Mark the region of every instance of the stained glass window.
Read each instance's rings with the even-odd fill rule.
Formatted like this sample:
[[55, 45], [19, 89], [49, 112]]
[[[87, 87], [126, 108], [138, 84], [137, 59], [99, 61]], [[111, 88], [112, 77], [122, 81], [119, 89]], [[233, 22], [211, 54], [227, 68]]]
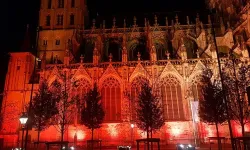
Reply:
[[121, 119], [121, 91], [119, 81], [115, 79], [110, 77], [105, 80], [102, 86], [101, 92], [102, 98], [102, 104], [104, 108], [105, 112], [105, 116], [104, 121], [107, 122], [113, 122], [120, 121]]
[[179, 120], [183, 120], [185, 119], [183, 106], [182, 93], [180, 82], [173, 76], [171, 75], [169, 75], [163, 79], [160, 84], [161, 84], [161, 86], [160, 91], [161, 89], [162, 102], [164, 109], [164, 116], [165, 120], [172, 120], [174, 121]]

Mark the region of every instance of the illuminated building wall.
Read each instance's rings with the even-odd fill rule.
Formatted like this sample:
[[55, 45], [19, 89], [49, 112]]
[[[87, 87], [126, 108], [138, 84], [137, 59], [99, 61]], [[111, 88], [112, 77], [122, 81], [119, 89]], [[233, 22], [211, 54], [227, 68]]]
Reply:
[[[79, 81], [80, 86], [76, 88], [71, 88], [70, 94], [80, 93], [82, 96], [96, 82], [101, 93], [103, 106], [106, 113], [103, 126], [95, 132], [94, 137], [106, 141], [120, 143], [128, 142], [139, 138], [143, 138], [147, 135], [136, 127], [132, 128], [130, 124], [134, 122], [135, 117], [136, 98], [142, 83], [149, 82], [161, 98], [164, 110], [165, 126], [153, 136], [174, 141], [182, 139], [194, 139], [194, 131], [198, 132], [197, 136], [203, 140], [210, 136], [215, 136], [214, 126], [204, 124], [197, 119], [197, 114], [193, 119], [191, 105], [193, 101], [199, 101], [201, 96], [199, 78], [203, 69], [209, 68], [213, 70], [214, 74], [218, 75], [217, 59], [211, 26], [211, 20], [208, 15], [208, 22], [202, 23], [197, 17], [195, 24], [190, 24], [188, 17], [186, 25], [181, 25], [177, 16], [170, 26], [167, 19], [164, 26], [159, 25], [155, 16], [154, 24], [150, 25], [146, 22], [144, 27], [139, 27], [135, 17], [131, 27], [125, 24], [123, 28], [116, 27], [116, 20], [113, 20], [113, 28], [96, 28], [94, 21], [92, 28], [88, 30], [82, 29], [86, 8], [76, 9], [70, 0], [60, 0], [60, 5], [52, 0], [52, 6], [48, 4], [49, 0], [43, 0], [40, 13], [40, 24], [43, 28], [39, 35], [39, 52], [36, 70], [34, 75], [33, 73], [35, 56], [27, 52], [19, 53], [12, 53], [6, 80], [2, 112], [4, 117], [1, 134], [7, 142], [14, 142], [19, 140], [20, 131], [19, 116], [30, 99], [32, 78], [35, 74], [34, 94], [37, 90], [39, 81], [47, 79], [50, 85], [56, 80], [64, 82], [62, 75], [65, 71], [69, 74], [67, 82], [71, 87], [73, 82]], [[237, 28], [233, 31], [228, 25], [224, 34], [225, 25], [221, 22], [218, 31], [216, 39], [219, 50], [225, 54], [232, 48], [241, 55], [237, 58], [241, 61], [249, 61], [249, 55], [244, 43], [233, 39], [242, 35], [242, 27]], [[79, 142], [90, 139], [91, 135], [89, 130], [79, 124], [80, 115], [76, 113], [70, 126], [65, 133], [65, 140], [73, 141], [76, 134]], [[50, 141], [59, 140], [60, 135], [56, 128], [52, 126], [41, 133], [41, 141]], [[229, 137], [228, 126], [224, 124], [221, 128], [221, 135]], [[30, 131], [30, 140], [35, 141], [37, 137], [35, 130]], [[84, 6], [83, 0], [75, 0], [75, 5]], [[239, 135], [239, 127], [234, 124], [234, 134]], [[72, 13], [77, 16], [73, 22], [69, 19]], [[226, 61], [228, 57], [223, 57], [222, 63]], [[62, 9], [61, 3], [65, 4]], [[60, 13], [67, 8], [66, 12]], [[197, 122], [193, 123], [194, 118]]]

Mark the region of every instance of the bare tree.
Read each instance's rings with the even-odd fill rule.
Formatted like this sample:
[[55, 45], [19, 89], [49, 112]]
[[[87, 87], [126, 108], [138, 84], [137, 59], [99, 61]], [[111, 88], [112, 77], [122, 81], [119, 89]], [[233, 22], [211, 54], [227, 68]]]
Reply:
[[248, 101], [247, 102], [246, 96], [247, 92], [246, 89], [250, 84], [250, 65], [249, 65], [245, 63], [238, 63], [237, 66], [240, 66], [236, 68], [235, 60], [233, 58], [233, 60], [226, 63], [224, 68], [223, 69], [223, 73], [224, 83], [226, 87], [227, 99], [228, 97], [229, 104], [229, 108], [230, 112], [229, 112], [233, 120], [235, 120], [241, 126], [242, 132], [242, 136], [244, 136], [245, 130], [245, 125], [250, 122], [249, 121], [250, 113]]
[[91, 129], [92, 135], [92, 150], [93, 148], [93, 142], [94, 129], [97, 129], [101, 127], [101, 125], [103, 122], [105, 114], [101, 103], [101, 97], [96, 84], [95, 84], [93, 89], [89, 90], [86, 94], [85, 99], [85, 103], [83, 103], [82, 107], [83, 109], [81, 113], [81, 120], [82, 124]]
[[[140, 93], [139, 92], [138, 100], [137, 115], [137, 120], [136, 122], [138, 127], [142, 130], [147, 132], [147, 141], [149, 138], [149, 133], [155, 131], [159, 129], [164, 125], [164, 121], [162, 107], [160, 106], [160, 102], [158, 97], [153, 94], [152, 89], [148, 84], [149, 83], [145, 83], [142, 87], [142, 89]], [[147, 142], [148, 150], [149, 150], [149, 142]]]
[[217, 133], [218, 141], [218, 149], [222, 149], [221, 144], [219, 137], [220, 137], [219, 132], [218, 125], [224, 123], [227, 119], [227, 115], [225, 106], [227, 106], [225, 104], [223, 92], [221, 86], [221, 82], [217, 80], [211, 80], [211, 75], [212, 75], [210, 70], [207, 70], [203, 72], [201, 83], [202, 82], [203, 83], [202, 90], [203, 99], [200, 100], [199, 105], [199, 113], [200, 119], [204, 122], [208, 123], [215, 124]]
[[[53, 84], [54, 93], [56, 96], [58, 100], [57, 106], [58, 108], [59, 113], [53, 118], [53, 124], [58, 130], [61, 134], [61, 142], [65, 141], [64, 140], [64, 133], [68, 127], [68, 125], [72, 123], [74, 117], [73, 117], [75, 113], [74, 108], [75, 98], [77, 97], [70, 97], [69, 95], [69, 91], [70, 89], [66, 79], [66, 75], [65, 74], [65, 79], [63, 85], [62, 85], [56, 80]], [[62, 145], [61, 143], [61, 147], [62, 149]]]
[[32, 99], [30, 113], [31, 114], [30, 118], [32, 126], [33, 127], [37, 130], [38, 134], [37, 141], [39, 145], [40, 136], [40, 132], [44, 130], [50, 126], [50, 124], [51, 118], [58, 114], [58, 109], [57, 104], [58, 100], [49, 89], [47, 83], [45, 79], [40, 85], [39, 89], [34, 98]]

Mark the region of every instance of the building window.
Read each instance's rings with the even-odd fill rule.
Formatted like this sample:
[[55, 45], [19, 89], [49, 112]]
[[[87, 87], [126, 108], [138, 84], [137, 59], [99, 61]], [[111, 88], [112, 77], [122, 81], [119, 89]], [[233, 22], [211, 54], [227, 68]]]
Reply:
[[183, 104], [182, 96], [182, 92], [180, 83], [174, 76], [170, 75], [169, 75], [163, 79], [160, 84], [161, 84], [160, 89], [161, 91], [162, 103], [164, 110], [164, 116], [165, 120], [172, 121], [185, 120]]
[[83, 78], [80, 79], [75, 82], [77, 86], [74, 89], [73, 87], [73, 91], [72, 94], [76, 96], [78, 96], [79, 99], [77, 103], [77, 110], [74, 111], [77, 111], [76, 116], [75, 116], [78, 123], [81, 123], [81, 114], [83, 107], [82, 107], [85, 101], [84, 100], [86, 93], [91, 89], [91, 85], [90, 82]]
[[49, 14], [47, 17], [46, 15], [46, 26], [50, 26], [50, 22], [51, 18]]
[[64, 0], [58, 0], [58, 8], [64, 8]]
[[56, 45], [60, 45], [60, 40], [56, 40]]
[[105, 112], [105, 116], [104, 121], [107, 122], [116, 122], [121, 120], [121, 91], [119, 82], [115, 79], [113, 78], [109, 78], [104, 81], [101, 91], [102, 99], [102, 104]]
[[48, 0], [48, 9], [51, 9], [52, 0]]
[[63, 15], [57, 15], [57, 25], [63, 25]]
[[17, 70], [20, 70], [20, 66], [17, 66]]
[[139, 76], [140, 77], [136, 77], [133, 81], [131, 85], [131, 92], [130, 107], [131, 116], [130, 117], [132, 118], [129, 118], [133, 121], [136, 121], [136, 102], [138, 98], [139, 94], [141, 91], [143, 85], [147, 83], [149, 83], [147, 79], [143, 77]]
[[74, 8], [75, 6], [75, 0], [71, 0], [71, 7]]
[[198, 101], [203, 99], [202, 88], [203, 87], [202, 76], [198, 75], [199, 76], [195, 76], [192, 80], [192, 84], [189, 88], [188, 91], [190, 92], [188, 93], [190, 97], [192, 97], [194, 101]]
[[70, 25], [74, 25], [74, 14], [71, 14], [70, 17]]
[[47, 40], [43, 40], [43, 45], [47, 45]]

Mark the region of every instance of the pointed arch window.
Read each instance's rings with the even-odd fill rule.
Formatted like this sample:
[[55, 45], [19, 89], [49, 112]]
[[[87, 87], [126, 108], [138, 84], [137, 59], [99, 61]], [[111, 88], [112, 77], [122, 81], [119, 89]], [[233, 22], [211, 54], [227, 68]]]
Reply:
[[119, 81], [115, 79], [110, 77], [105, 80], [102, 86], [101, 92], [102, 98], [102, 104], [104, 108], [105, 114], [104, 122], [116, 122], [121, 120], [121, 91]]
[[76, 116], [75, 122], [76, 120], [78, 124], [79, 123], [81, 122], [81, 113], [84, 100], [85, 95], [91, 88], [91, 84], [86, 79], [82, 78], [78, 80], [75, 83], [76, 86], [73, 89], [73, 95], [78, 95], [79, 99], [79, 100], [76, 104], [76, 114], [75, 118]]
[[163, 79], [160, 83], [160, 87], [162, 99], [162, 103], [164, 110], [164, 116], [165, 120], [172, 121], [185, 120], [183, 105], [182, 94], [181, 86], [179, 81], [178, 80], [178, 79], [171, 75], [169, 75]]
[[148, 81], [146, 78], [142, 77], [138, 76], [140, 77], [136, 77], [132, 82], [131, 87], [131, 97], [130, 102], [131, 120], [134, 121], [136, 120], [136, 113], [135, 108], [136, 110], [136, 104], [135, 102], [137, 101], [138, 95], [141, 91], [142, 85], [149, 82]]
[[192, 83], [190, 87], [189, 88], [189, 93], [191, 97], [192, 97], [194, 101], [198, 101], [201, 100], [203, 95], [202, 94], [202, 84], [203, 84], [201, 80], [203, 78], [200, 76], [196, 76], [192, 81]]

